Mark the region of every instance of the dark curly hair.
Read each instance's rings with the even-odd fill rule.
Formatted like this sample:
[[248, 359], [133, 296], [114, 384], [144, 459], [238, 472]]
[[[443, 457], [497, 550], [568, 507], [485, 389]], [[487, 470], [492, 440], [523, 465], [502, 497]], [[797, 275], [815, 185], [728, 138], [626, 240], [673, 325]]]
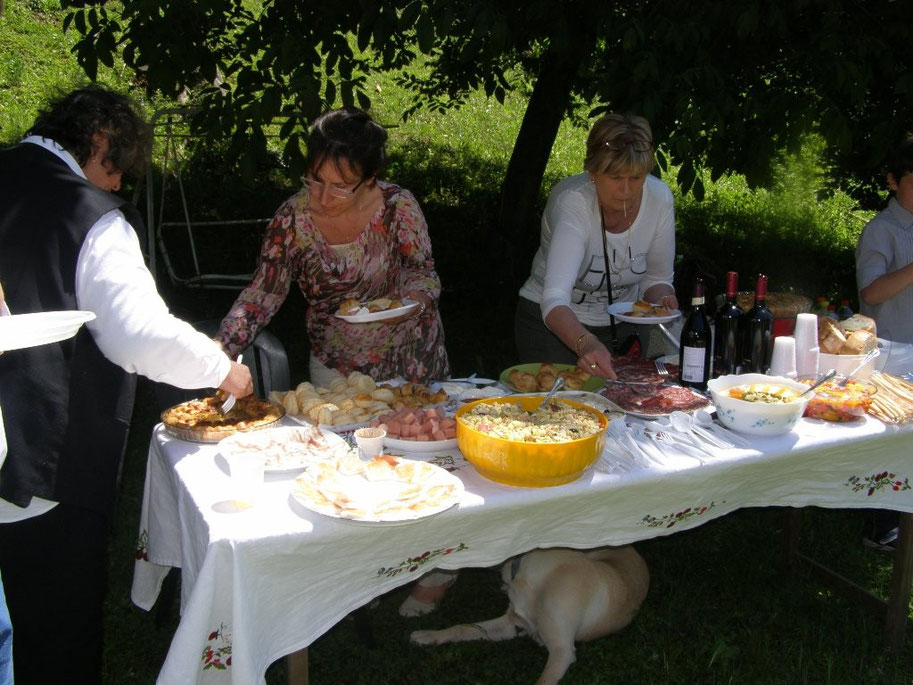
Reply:
[[84, 167], [92, 156], [94, 134], [106, 136], [109, 146], [105, 159], [121, 172], [137, 175], [144, 171], [150, 154], [152, 137], [151, 130], [135, 102], [129, 97], [93, 84], [70, 92], [54, 100], [41, 112], [27, 134], [52, 139], [73, 155], [79, 165]]
[[385, 146], [387, 139], [386, 130], [378, 124], [364, 111], [351, 106], [326, 112], [315, 119], [311, 126], [307, 146], [306, 169], [312, 173], [329, 159], [337, 164], [343, 159], [361, 174], [361, 180], [378, 176], [383, 170], [386, 164], [386, 153]]
[[907, 133], [893, 152], [889, 158], [887, 171], [894, 177], [895, 181], [899, 183], [901, 179], [904, 175], [913, 171], [913, 134]]

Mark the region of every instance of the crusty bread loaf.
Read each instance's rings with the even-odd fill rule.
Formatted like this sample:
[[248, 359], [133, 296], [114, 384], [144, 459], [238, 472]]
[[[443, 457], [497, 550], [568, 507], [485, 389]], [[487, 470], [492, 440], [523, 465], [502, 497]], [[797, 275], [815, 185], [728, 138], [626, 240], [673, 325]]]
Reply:
[[845, 355], [863, 355], [876, 348], [877, 342], [876, 336], [872, 332], [865, 330], [856, 330], [846, 334], [846, 341], [841, 347], [838, 353]]
[[840, 349], [846, 344], [846, 338], [843, 332], [838, 325], [837, 321], [827, 316], [818, 316], [818, 339], [820, 351], [829, 354], [840, 354]]
[[861, 314], [855, 314], [839, 323], [840, 328], [846, 333], [857, 331], [868, 331], [874, 335], [877, 333], [875, 321], [871, 318]]

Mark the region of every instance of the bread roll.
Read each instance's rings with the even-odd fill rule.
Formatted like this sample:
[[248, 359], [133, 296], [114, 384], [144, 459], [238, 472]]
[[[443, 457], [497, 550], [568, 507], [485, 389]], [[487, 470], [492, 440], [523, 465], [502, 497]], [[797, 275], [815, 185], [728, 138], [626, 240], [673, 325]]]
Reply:
[[652, 305], [648, 302], [641, 300], [633, 302], [632, 307], [631, 314], [635, 316], [642, 315], [649, 315], [652, 311]]
[[829, 354], [840, 354], [840, 350], [846, 342], [845, 336], [835, 320], [826, 316], [818, 316], [818, 338], [820, 351]]
[[876, 336], [872, 332], [865, 330], [855, 330], [846, 335], [846, 341], [840, 349], [839, 354], [852, 355], [863, 355], [875, 349], [877, 342]]
[[338, 313], [344, 316], [356, 314], [361, 307], [360, 301], [353, 299], [348, 299], [342, 302], [338, 310]]
[[282, 402], [287, 414], [294, 416], [298, 415], [299, 409], [295, 393], [292, 391], [288, 391], [285, 395]]
[[348, 386], [348, 384], [345, 378], [340, 376], [335, 378], [328, 384], [328, 388], [330, 392], [335, 394], [343, 392]]
[[861, 314], [855, 314], [850, 317], [842, 321], [838, 324], [845, 333], [849, 333], [855, 331], [866, 331], [876, 335], [876, 322], [871, 318]]

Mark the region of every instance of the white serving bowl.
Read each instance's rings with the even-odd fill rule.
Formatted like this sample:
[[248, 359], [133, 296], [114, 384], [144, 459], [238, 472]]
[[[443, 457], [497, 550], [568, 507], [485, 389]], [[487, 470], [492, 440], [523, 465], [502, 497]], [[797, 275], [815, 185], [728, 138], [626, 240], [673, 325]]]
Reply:
[[[855, 369], [863, 360], [866, 355], [839, 355], [829, 354], [821, 352], [819, 355], [819, 363], [818, 367], [820, 374], [832, 368], [836, 370], [838, 375], [845, 376]], [[872, 359], [867, 362], [853, 377], [868, 381], [876, 367], [876, 362], [879, 355], [875, 355]]]
[[795, 390], [799, 393], [805, 392], [808, 386], [785, 377], [760, 374], [724, 375], [711, 380], [708, 384], [719, 419], [726, 427], [744, 434], [763, 436], [774, 436], [786, 433], [793, 429], [801, 418], [812, 394], [788, 403], [774, 403], [752, 402], [729, 397], [729, 389], [738, 385], [755, 384], [781, 385]]

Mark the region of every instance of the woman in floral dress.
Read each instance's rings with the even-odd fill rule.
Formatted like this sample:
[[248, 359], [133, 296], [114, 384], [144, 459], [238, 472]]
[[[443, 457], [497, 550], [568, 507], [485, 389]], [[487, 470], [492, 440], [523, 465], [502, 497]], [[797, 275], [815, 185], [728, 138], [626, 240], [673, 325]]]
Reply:
[[[377, 179], [385, 164], [386, 131], [365, 113], [352, 107], [327, 112], [314, 121], [309, 135], [307, 165], [302, 189], [280, 207], [267, 228], [253, 281], [242, 292], [223, 321], [217, 337], [231, 357], [242, 351], [280, 308], [294, 279], [307, 301], [306, 326], [311, 348], [310, 377], [315, 384], [324, 385], [336, 375], [358, 370], [379, 380], [400, 377], [416, 382], [447, 378], [450, 374], [442, 323], [437, 305], [441, 286], [434, 265], [426, 221], [414, 196], [406, 189]], [[365, 302], [384, 297], [399, 300], [407, 297], [421, 304], [414, 312], [374, 323], [349, 323], [335, 315], [344, 300]]]

